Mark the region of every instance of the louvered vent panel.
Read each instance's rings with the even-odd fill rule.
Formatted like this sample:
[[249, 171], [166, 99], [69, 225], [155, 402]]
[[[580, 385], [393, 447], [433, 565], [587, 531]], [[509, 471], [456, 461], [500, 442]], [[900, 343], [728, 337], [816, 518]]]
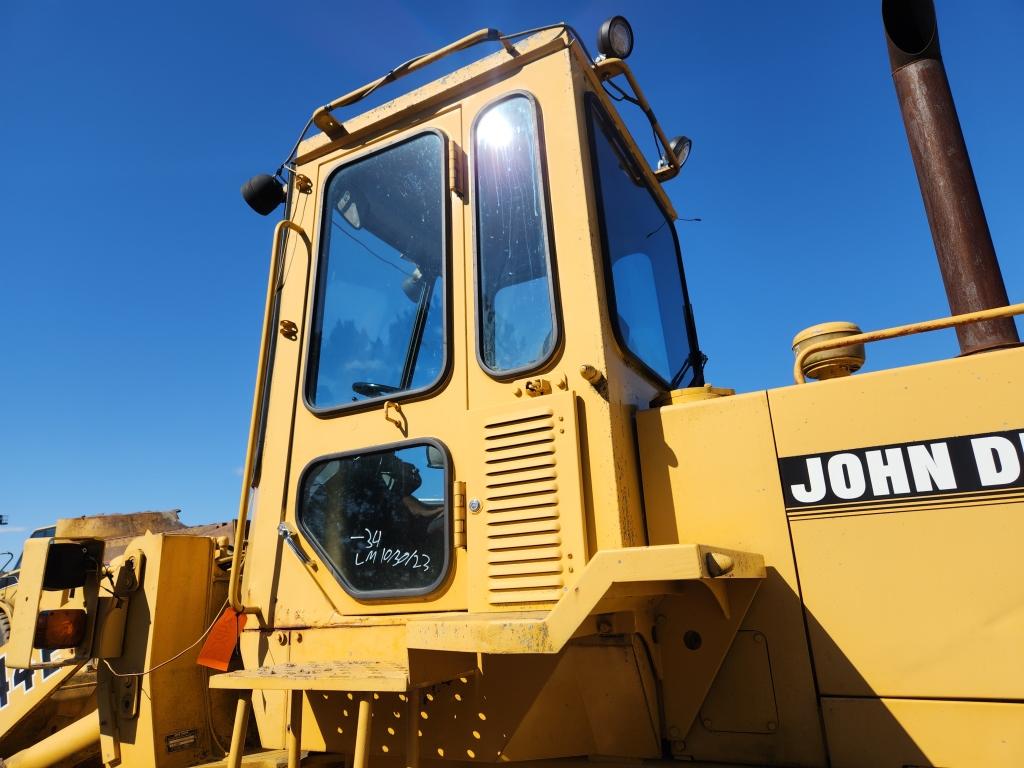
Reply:
[[555, 436], [556, 422], [553, 410], [538, 409], [509, 419], [488, 423], [484, 425], [485, 510], [488, 586], [488, 602], [493, 605], [557, 601], [563, 587], [562, 536], [559, 508], [559, 483]]

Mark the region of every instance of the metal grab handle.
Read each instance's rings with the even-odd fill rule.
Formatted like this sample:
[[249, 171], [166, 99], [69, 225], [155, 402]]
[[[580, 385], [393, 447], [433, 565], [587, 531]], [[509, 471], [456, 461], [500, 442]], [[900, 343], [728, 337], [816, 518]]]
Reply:
[[261, 340], [254, 398], [251, 414], [249, 436], [243, 473], [242, 488], [233, 549], [228, 592], [231, 606], [237, 613], [255, 613], [256, 609], [243, 603], [241, 597], [241, 576], [242, 554], [246, 539], [246, 523], [248, 515], [256, 452], [256, 444], [266, 390], [266, 374], [268, 369], [272, 335], [277, 331], [272, 323], [276, 296], [280, 288], [279, 277], [282, 273], [284, 251], [282, 237], [286, 231], [295, 232], [302, 240], [311, 255], [312, 242], [302, 227], [287, 219], [282, 219], [275, 227], [272, 243], [271, 260], [264, 319], [264, 331]]
[[278, 534], [290, 548], [303, 565], [312, 567], [312, 562], [310, 557], [303, 552], [298, 543], [296, 537], [296, 533], [292, 527], [286, 522], [281, 522], [278, 526]]
[[793, 369], [795, 384], [806, 384], [803, 368], [804, 361], [814, 353], [847, 346], [895, 338], [948, 328], [1000, 317], [1010, 317], [1015, 315], [1024, 314], [1024, 303], [1011, 305], [937, 319], [827, 340], [813, 344], [801, 350], [796, 357]]

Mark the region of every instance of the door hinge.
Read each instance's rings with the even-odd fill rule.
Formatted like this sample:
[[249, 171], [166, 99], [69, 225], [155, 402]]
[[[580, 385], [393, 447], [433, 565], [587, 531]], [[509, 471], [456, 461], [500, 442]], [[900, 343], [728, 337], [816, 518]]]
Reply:
[[454, 484], [453, 497], [453, 533], [454, 547], [466, 549], [466, 485], [464, 481], [456, 481]]
[[454, 193], [464, 200], [466, 199], [466, 191], [467, 187], [466, 180], [467, 171], [466, 164], [466, 156], [462, 149], [453, 141], [449, 141], [449, 185], [450, 191]]

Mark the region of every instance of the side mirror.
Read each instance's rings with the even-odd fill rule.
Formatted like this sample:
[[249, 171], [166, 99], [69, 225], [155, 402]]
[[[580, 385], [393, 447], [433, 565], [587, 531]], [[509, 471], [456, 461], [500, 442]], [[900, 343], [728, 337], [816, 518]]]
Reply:
[[685, 136], [678, 136], [670, 140], [669, 145], [670, 149], [677, 159], [680, 169], [685, 165], [692, 148], [692, 140]]
[[245, 201], [254, 211], [263, 216], [270, 214], [281, 204], [285, 201], [286, 197], [284, 186], [280, 181], [273, 176], [266, 174], [260, 174], [253, 177], [243, 184], [241, 188], [241, 193]]
[[426, 445], [426, 458], [427, 466], [432, 469], [443, 469], [445, 466], [445, 461], [443, 453], [440, 449], [432, 445]]

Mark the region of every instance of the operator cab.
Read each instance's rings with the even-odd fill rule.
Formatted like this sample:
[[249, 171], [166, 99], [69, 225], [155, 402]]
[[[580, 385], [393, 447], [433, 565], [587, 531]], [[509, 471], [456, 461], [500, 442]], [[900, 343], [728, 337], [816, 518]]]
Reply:
[[[257, 434], [260, 504], [281, 505], [283, 519], [255, 522], [249, 547], [281, 556], [279, 532], [298, 557], [284, 556], [280, 572], [248, 575], [250, 598], [274, 616], [273, 593], [317, 581], [303, 619], [421, 611], [522, 609], [553, 604], [598, 549], [645, 544], [642, 502], [634, 461], [633, 412], [673, 389], [703, 385], [702, 366], [671, 205], [661, 185], [681, 169], [690, 141], [667, 140], [622, 57], [633, 47], [620, 22], [615, 40], [601, 39], [602, 56], [594, 59], [571, 28], [557, 24], [525, 37], [484, 30], [444, 49], [446, 53], [485, 41], [500, 41], [504, 49], [360, 116], [345, 116], [345, 107], [419, 65], [420, 58], [318, 110], [310, 120], [323, 132], [301, 141], [288, 161], [287, 241], [275, 250], [275, 282], [266, 326], [273, 331]], [[664, 153], [658, 166], [648, 165], [614, 106], [621, 93], [648, 119]], [[282, 190], [271, 183], [256, 195], [260, 207]]]

